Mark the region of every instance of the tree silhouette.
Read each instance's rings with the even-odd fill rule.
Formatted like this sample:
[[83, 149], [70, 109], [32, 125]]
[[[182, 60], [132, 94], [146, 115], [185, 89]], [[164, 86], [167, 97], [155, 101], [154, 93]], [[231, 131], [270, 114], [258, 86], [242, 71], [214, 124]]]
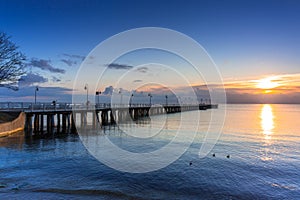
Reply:
[[18, 90], [17, 83], [20, 78], [25, 72], [24, 67], [25, 69], [25, 56], [19, 50], [18, 52], [18, 47], [14, 43], [10, 41], [10, 37], [5, 34], [6, 33], [0, 32], [0, 87], [6, 87], [10, 89], [17, 90]]

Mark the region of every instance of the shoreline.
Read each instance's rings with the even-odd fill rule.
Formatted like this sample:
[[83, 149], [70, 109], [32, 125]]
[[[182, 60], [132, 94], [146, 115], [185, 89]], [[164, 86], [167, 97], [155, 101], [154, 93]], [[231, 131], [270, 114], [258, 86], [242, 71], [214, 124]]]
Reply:
[[0, 137], [6, 137], [13, 134], [18, 132], [24, 129], [25, 118], [25, 114], [21, 112], [0, 112], [0, 120], [1, 118], [0, 125]]

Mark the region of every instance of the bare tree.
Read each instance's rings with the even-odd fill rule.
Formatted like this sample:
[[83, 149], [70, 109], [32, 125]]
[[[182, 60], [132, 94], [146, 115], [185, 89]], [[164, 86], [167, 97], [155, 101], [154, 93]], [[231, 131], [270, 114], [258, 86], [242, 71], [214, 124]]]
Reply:
[[19, 79], [21, 75], [25, 74], [25, 70], [24, 69], [26, 65], [25, 62], [25, 56], [19, 50], [18, 52], [18, 47], [12, 42], [10, 41], [10, 37], [8, 36], [4, 33], [0, 32], [0, 87], [6, 87], [14, 90], [18, 90], [17, 84]]

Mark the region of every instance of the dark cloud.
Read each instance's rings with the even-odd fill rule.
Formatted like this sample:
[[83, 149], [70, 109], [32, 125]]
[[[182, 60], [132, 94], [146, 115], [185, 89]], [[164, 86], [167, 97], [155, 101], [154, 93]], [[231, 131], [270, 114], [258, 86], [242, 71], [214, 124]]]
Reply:
[[6, 88], [16, 91], [20, 90], [19, 89], [18, 85], [14, 84], [13, 85], [11, 84], [0, 84], [0, 88], [3, 88], [1, 87]]
[[111, 86], [107, 86], [109, 87], [106, 87], [102, 94], [107, 95], [112, 95], [113, 91], [114, 88]]
[[142, 82], [142, 80], [135, 80], [132, 82]]
[[124, 70], [129, 69], [133, 68], [133, 66], [132, 66], [124, 64], [112, 63], [110, 64], [108, 64], [107, 67], [111, 69], [115, 69], [119, 70], [126, 69]]
[[64, 53], [63, 56], [65, 56], [69, 58], [76, 59], [84, 60], [85, 58], [85, 56], [72, 54], [68, 54]]
[[[39, 91], [37, 93], [37, 102], [51, 102], [54, 100], [58, 100], [58, 102], [71, 102], [72, 100], [72, 89], [63, 87], [39, 87]], [[8, 92], [6, 88], [0, 88], [0, 93], [4, 95], [0, 95], [0, 101], [14, 101], [33, 102], [34, 100], [34, 95], [35, 87], [37, 86], [28, 86], [30, 87], [26, 87], [20, 88], [18, 92]]]
[[52, 81], [55, 82], [61, 82], [61, 79], [60, 79], [56, 77], [52, 76]]
[[62, 59], [59, 61], [61, 61], [67, 65], [71, 67], [72, 65], [76, 65], [77, 63], [77, 61], [76, 60], [66, 59]]
[[137, 71], [142, 73], [146, 73], [148, 71], [148, 67], [140, 67], [136, 69], [138, 70]]
[[72, 54], [68, 54], [65, 53], [61, 55], [65, 58], [60, 59], [60, 61], [71, 67], [71, 66], [76, 65], [80, 62], [84, 60], [85, 58], [85, 56], [78, 55]]
[[59, 73], [64, 74], [65, 72], [65, 70], [64, 69], [56, 68], [51, 65], [51, 61], [50, 60], [40, 59], [32, 58], [30, 62], [29, 61], [28, 66], [36, 67], [46, 71], [49, 71], [55, 73]]
[[22, 76], [21, 76], [19, 80], [19, 87], [22, 87], [29, 86], [35, 83], [43, 83], [48, 82], [48, 79], [38, 74], [30, 73], [27, 74]]

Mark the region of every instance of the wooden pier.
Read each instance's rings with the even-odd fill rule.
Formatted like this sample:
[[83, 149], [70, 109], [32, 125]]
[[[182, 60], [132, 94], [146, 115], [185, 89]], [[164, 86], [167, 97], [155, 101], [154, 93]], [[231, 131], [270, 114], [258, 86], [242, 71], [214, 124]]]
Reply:
[[[213, 108], [217, 108], [217, 105], [208, 104], [194, 105], [147, 105], [143, 104], [126, 106], [122, 105], [112, 107], [108, 104], [99, 104], [86, 106], [82, 104], [78, 105], [70, 104], [53, 105], [39, 104], [40, 105], [32, 104], [29, 106], [7, 108], [7, 110], [21, 110], [26, 114], [24, 130], [26, 137], [37, 136], [45, 137], [47, 136], [51, 136], [55, 134], [77, 133], [76, 127], [86, 127], [96, 129], [100, 128], [103, 126], [125, 123], [132, 121], [136, 121], [140, 119], [155, 115], [167, 114], [197, 110], [204, 110]], [[93, 120], [88, 124], [88, 118]]]

